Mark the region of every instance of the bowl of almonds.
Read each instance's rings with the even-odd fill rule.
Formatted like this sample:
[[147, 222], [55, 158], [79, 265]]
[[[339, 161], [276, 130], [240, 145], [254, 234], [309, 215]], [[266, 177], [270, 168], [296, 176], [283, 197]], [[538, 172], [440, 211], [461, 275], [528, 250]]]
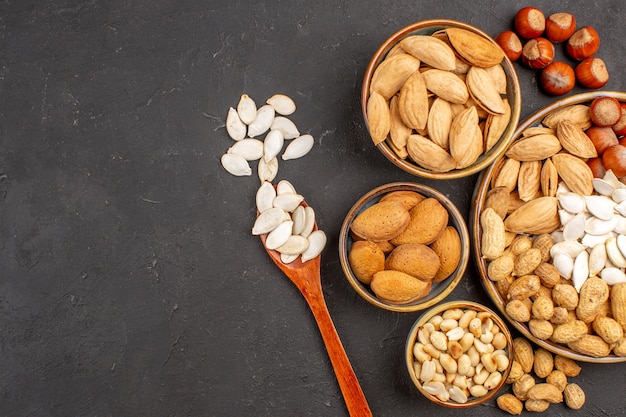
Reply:
[[427, 398], [437, 404], [452, 408], [466, 408], [485, 403], [496, 394], [506, 383], [513, 361], [513, 343], [511, 334], [503, 320], [492, 310], [478, 303], [470, 301], [451, 301], [436, 306], [419, 317], [411, 329], [407, 338], [405, 353], [405, 362], [411, 379], [420, 392]]
[[429, 20], [412, 24], [398, 31], [385, 41], [374, 54], [365, 72], [361, 93], [362, 110], [369, 134], [376, 147], [394, 164], [403, 170], [417, 176], [434, 179], [448, 179], [468, 176], [485, 168], [503, 153], [511, 141], [520, 116], [521, 92], [516, 72], [511, 62], [494, 40], [478, 28], [454, 20]]
[[469, 233], [462, 215], [453, 203], [439, 191], [424, 185], [406, 182], [398, 182], [377, 187], [361, 197], [349, 211], [340, 230], [339, 241], [340, 262], [348, 281], [360, 296], [373, 305], [387, 310], [399, 312], [411, 312], [425, 309], [441, 301], [458, 285], [466, 270], [469, 258]]
[[623, 145], [624, 128], [621, 119], [626, 92], [599, 91], [570, 96], [541, 109], [520, 124], [507, 151], [480, 175], [474, 192], [471, 219], [473, 249], [482, 284], [504, 316], [525, 336], [547, 350], [578, 361], [605, 363], [626, 361], [626, 205], [626, 149]]

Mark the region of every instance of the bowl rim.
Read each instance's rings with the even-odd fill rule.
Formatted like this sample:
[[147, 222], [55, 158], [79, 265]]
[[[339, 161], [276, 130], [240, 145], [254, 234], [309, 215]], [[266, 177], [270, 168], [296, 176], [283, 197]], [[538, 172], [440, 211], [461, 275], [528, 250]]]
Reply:
[[[412, 325], [408, 333], [405, 345], [405, 364], [410, 377], [413, 383], [422, 394], [433, 403], [447, 407], [456, 409], [469, 408], [485, 403], [495, 396], [506, 384], [512, 366], [514, 353], [513, 340], [513, 336], [505, 320], [492, 309], [481, 303], [469, 300], [452, 300], [437, 305], [421, 314]], [[434, 396], [424, 391], [420, 381], [415, 374], [413, 366], [413, 346], [416, 342], [419, 329], [425, 323], [432, 317], [450, 308], [474, 309], [478, 311], [488, 312], [505, 335], [507, 340], [507, 348], [509, 360], [508, 366], [502, 373], [502, 380], [496, 388], [490, 390], [485, 396], [479, 397], [474, 397], [466, 403], [458, 403], [451, 401], [442, 401]]]
[[[466, 222], [461, 213], [454, 203], [441, 192], [429, 186], [412, 182], [393, 182], [378, 186], [362, 196], [355, 202], [346, 215], [340, 229], [338, 247], [340, 261], [345, 277], [354, 290], [365, 300], [376, 307], [395, 312], [414, 312], [423, 310], [440, 302], [454, 290], [464, 276], [468, 266], [471, 252], [469, 230]], [[435, 294], [411, 303], [401, 304], [395, 304], [384, 301], [375, 296], [368, 288], [356, 278], [352, 272], [348, 259], [349, 245], [352, 240], [350, 236], [350, 226], [357, 214], [380, 199], [383, 195], [393, 191], [400, 191], [403, 190], [416, 191], [428, 197], [436, 198], [447, 210], [449, 214], [449, 223], [455, 227], [461, 240], [461, 256], [456, 269], [449, 277], [442, 281], [433, 285], [442, 287], [441, 291]]]
[[[502, 315], [524, 336], [536, 344], [555, 354], [561, 355], [573, 360], [590, 363], [615, 363], [626, 362], [626, 357], [620, 357], [612, 354], [608, 356], [596, 358], [576, 352], [563, 345], [554, 343], [548, 340], [542, 340], [537, 338], [529, 331], [528, 326], [511, 318], [506, 312], [503, 298], [492, 281], [488, 279], [486, 261], [481, 257], [480, 224], [480, 217], [491, 178], [501, 158], [497, 158], [490, 166], [481, 173], [477, 179], [471, 202], [470, 221], [470, 229], [472, 237], [472, 246], [473, 256], [478, 274], [482, 285]], [[614, 97], [620, 101], [626, 102], [626, 92], [601, 91], [586, 92], [566, 97], [555, 101], [534, 112], [519, 125], [514, 135], [514, 141], [528, 128], [538, 123], [550, 113], [562, 107], [589, 102], [597, 97], [606, 96]]]
[[[510, 102], [511, 118], [507, 127], [500, 139], [487, 153], [482, 155], [474, 164], [462, 169], [456, 169], [446, 172], [435, 172], [398, 157], [385, 141], [375, 145], [383, 155], [395, 165], [404, 171], [417, 176], [437, 180], [443, 180], [461, 178], [474, 174], [484, 169], [505, 152], [514, 137], [514, 131], [520, 119], [522, 93], [515, 67], [506, 54], [501, 64], [511, 76], [507, 76], [507, 91], [507, 97], [513, 96]], [[483, 36], [493, 44], [497, 45], [494, 39], [481, 29], [467, 23], [451, 19], [432, 19], [413, 23], [398, 30], [382, 43], [371, 58], [364, 74], [361, 90], [361, 110], [366, 127], [368, 126], [367, 117], [367, 104], [369, 97], [369, 88], [373, 74], [376, 68], [395, 44], [405, 37], [415, 34], [419, 31], [428, 31], [432, 30], [431, 34], [447, 27], [453, 27], [465, 29]], [[369, 139], [369, 129], [365, 130]]]

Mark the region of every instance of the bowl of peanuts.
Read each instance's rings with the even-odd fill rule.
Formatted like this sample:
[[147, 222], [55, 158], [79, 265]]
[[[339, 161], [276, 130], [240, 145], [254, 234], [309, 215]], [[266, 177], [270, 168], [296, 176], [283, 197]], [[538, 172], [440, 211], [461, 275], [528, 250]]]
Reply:
[[339, 253], [341, 266], [349, 283], [362, 298], [374, 306], [395, 312], [412, 312], [422, 310], [440, 302], [458, 285], [465, 273], [470, 255], [469, 234], [464, 218], [452, 201], [440, 192], [428, 186], [409, 182], [397, 182], [380, 186], [367, 193], [356, 202], [346, 215], [339, 234]]
[[626, 202], [626, 168], [626, 148], [621, 144], [624, 131], [619, 122], [606, 126], [601, 120], [617, 109], [626, 108], [626, 92], [597, 91], [570, 96], [539, 110], [520, 124], [507, 151], [480, 175], [474, 192], [470, 217], [474, 257], [483, 286], [504, 317], [527, 338], [549, 351], [577, 361], [599, 363], [626, 362]]
[[481, 171], [502, 154], [510, 142], [520, 117], [521, 91], [514, 66], [491, 37], [476, 27], [458, 21], [441, 19], [416, 22], [399, 30], [382, 43], [373, 55], [365, 72], [361, 93], [362, 111], [372, 142], [394, 165], [413, 175], [433, 179], [448, 179], [464, 177]]
[[456, 300], [440, 304], [421, 315], [411, 328], [406, 341], [405, 358], [407, 369], [411, 379], [420, 392], [431, 401], [439, 405], [451, 408], [467, 408], [482, 404], [497, 394], [506, 383], [513, 361], [513, 343], [511, 334], [503, 320], [493, 311], [484, 305], [471, 301]]

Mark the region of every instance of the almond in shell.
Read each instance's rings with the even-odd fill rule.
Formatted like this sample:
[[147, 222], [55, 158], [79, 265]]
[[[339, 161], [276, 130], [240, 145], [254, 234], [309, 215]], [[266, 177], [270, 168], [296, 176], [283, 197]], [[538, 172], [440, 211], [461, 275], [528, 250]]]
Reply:
[[400, 201], [389, 201], [379, 202], [367, 208], [356, 216], [351, 225], [351, 230], [359, 237], [376, 242], [391, 240], [400, 234], [408, 224], [411, 218], [409, 212]]
[[373, 92], [370, 96], [367, 105], [367, 119], [370, 135], [375, 145], [377, 145], [385, 140], [385, 139], [389, 133], [391, 123], [389, 107], [384, 97], [377, 92]]
[[521, 164], [520, 160], [504, 157], [501, 161], [493, 177], [492, 188], [501, 187], [505, 187], [511, 193], [516, 187], [518, 180]]
[[573, 155], [566, 153], [559, 153], [551, 157], [553, 163], [560, 177], [571, 191], [581, 195], [591, 195], [593, 192], [593, 174], [589, 166], [581, 159]]
[[449, 138], [450, 142], [450, 153], [457, 163], [456, 168], [464, 168], [474, 163], [483, 152], [483, 147], [482, 134], [478, 124], [479, 122], [476, 107], [473, 106], [468, 108], [455, 117], [451, 125]]
[[429, 139], [420, 135], [414, 134], [409, 136], [407, 144], [407, 151], [411, 159], [423, 167], [435, 172], [447, 172], [456, 168], [456, 161], [447, 151]]
[[398, 101], [398, 95], [391, 97], [390, 106], [390, 127], [389, 138], [398, 149], [406, 148], [408, 138], [413, 130], [404, 124], [399, 112]]
[[506, 230], [515, 233], [524, 233], [533, 234], [550, 233], [560, 227], [560, 219], [558, 215], [558, 201], [556, 197], [539, 197], [525, 203], [511, 213], [505, 218], [504, 223]]
[[541, 172], [543, 165], [541, 161], [525, 161], [521, 163], [518, 179], [518, 196], [524, 201], [528, 201], [535, 197], [540, 189]]
[[503, 98], [502, 100], [504, 108], [504, 113], [500, 114], [489, 114], [485, 122], [484, 133], [484, 142], [485, 152], [488, 152], [500, 139], [506, 130], [511, 118], [511, 109], [507, 99]]
[[507, 157], [521, 161], [526, 161], [543, 160], [555, 154], [561, 150], [562, 146], [559, 140], [556, 136], [549, 134], [542, 134], [521, 138], [514, 142], [509, 148], [506, 153]]
[[457, 75], [451, 72], [437, 69], [433, 69], [422, 72], [423, 74], [427, 89], [439, 97], [451, 103], [456, 103], [463, 104], [468, 100], [469, 96], [468, 88], [461, 78]]
[[440, 267], [433, 278], [433, 282], [441, 282], [450, 276], [456, 269], [460, 261], [461, 253], [461, 241], [458, 231], [452, 226], [447, 226], [442, 233], [430, 246], [433, 251], [438, 255], [440, 263]]
[[556, 196], [557, 189], [559, 180], [558, 173], [551, 159], [546, 159], [543, 163], [540, 175], [540, 183], [541, 191], [544, 196]]
[[440, 260], [436, 253], [428, 246], [421, 244], [414, 243], [410, 244], [403, 244], [396, 247], [388, 256], [385, 262], [385, 269], [400, 271], [422, 280], [432, 280], [440, 266]]
[[453, 118], [452, 108], [449, 102], [437, 96], [433, 102], [430, 108], [427, 125], [429, 137], [434, 143], [445, 149], [449, 149], [449, 138], [450, 130]]
[[543, 125], [556, 131], [558, 122], [562, 120], [568, 120], [579, 126], [582, 130], [587, 130], [592, 124], [591, 118], [589, 110], [589, 106], [582, 104], [575, 104], [555, 110], [545, 117], [542, 122]]
[[377, 92], [387, 100], [397, 93], [409, 76], [419, 69], [420, 61], [411, 55], [405, 53], [401, 53], [390, 57], [388, 56], [379, 64], [374, 72], [370, 86], [370, 93]]
[[391, 243], [398, 245], [409, 243], [418, 243], [428, 245], [438, 238], [448, 223], [449, 214], [445, 207], [436, 199], [431, 197], [425, 199], [413, 207], [410, 211], [410, 220], [406, 227], [397, 237], [390, 239]]
[[469, 31], [465, 29], [457, 28], [447, 28], [446, 33], [450, 42], [458, 54], [471, 64], [483, 68], [491, 67], [498, 64], [504, 59], [504, 52], [500, 47], [483, 36]]
[[474, 66], [468, 71], [466, 81], [470, 94], [478, 104], [490, 113], [501, 114], [505, 113], [505, 108], [502, 99], [495, 83], [489, 72], [483, 68]]
[[422, 74], [418, 70], [409, 77], [400, 90], [399, 96], [398, 107], [400, 115], [405, 125], [413, 129], [424, 129], [427, 123], [429, 107], [427, 88]]
[[432, 281], [423, 281], [401, 271], [389, 270], [383, 270], [374, 274], [370, 283], [370, 287], [376, 296], [384, 300], [394, 303], [401, 304], [406, 303], [420, 299], [427, 296], [432, 286]]
[[450, 71], [456, 68], [454, 50], [447, 44], [441, 40], [433, 36], [423, 35], [413, 35], [404, 39], [400, 42], [401, 48], [416, 58], [420, 61], [434, 68]]
[[594, 158], [598, 156], [595, 146], [591, 140], [583, 130], [576, 124], [568, 120], [561, 120], [557, 125], [556, 134], [561, 143], [563, 148], [572, 154], [581, 158]]

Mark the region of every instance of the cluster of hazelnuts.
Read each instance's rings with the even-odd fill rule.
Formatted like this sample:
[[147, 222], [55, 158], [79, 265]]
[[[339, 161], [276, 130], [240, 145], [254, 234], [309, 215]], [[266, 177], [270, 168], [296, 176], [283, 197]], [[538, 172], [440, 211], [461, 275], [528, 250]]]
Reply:
[[[609, 75], [603, 60], [594, 56], [600, 46], [600, 39], [595, 29], [590, 26], [584, 26], [577, 30], [575, 17], [571, 14], [563, 12], [553, 14], [546, 18], [543, 12], [536, 7], [528, 6], [517, 11], [514, 20], [515, 31], [509, 30], [504, 31], [497, 36], [495, 40], [501, 47], [511, 61], [521, 60], [524, 65], [532, 69], [541, 70], [539, 80], [540, 85], [545, 92], [552, 95], [561, 95], [566, 94], [573, 89], [577, 81], [584, 87], [594, 89], [602, 88], [609, 81]], [[565, 47], [567, 54], [574, 60], [579, 62], [575, 68], [564, 62], [554, 60], [555, 54], [554, 43], [566, 42]], [[520, 38], [526, 41], [523, 45]]]

